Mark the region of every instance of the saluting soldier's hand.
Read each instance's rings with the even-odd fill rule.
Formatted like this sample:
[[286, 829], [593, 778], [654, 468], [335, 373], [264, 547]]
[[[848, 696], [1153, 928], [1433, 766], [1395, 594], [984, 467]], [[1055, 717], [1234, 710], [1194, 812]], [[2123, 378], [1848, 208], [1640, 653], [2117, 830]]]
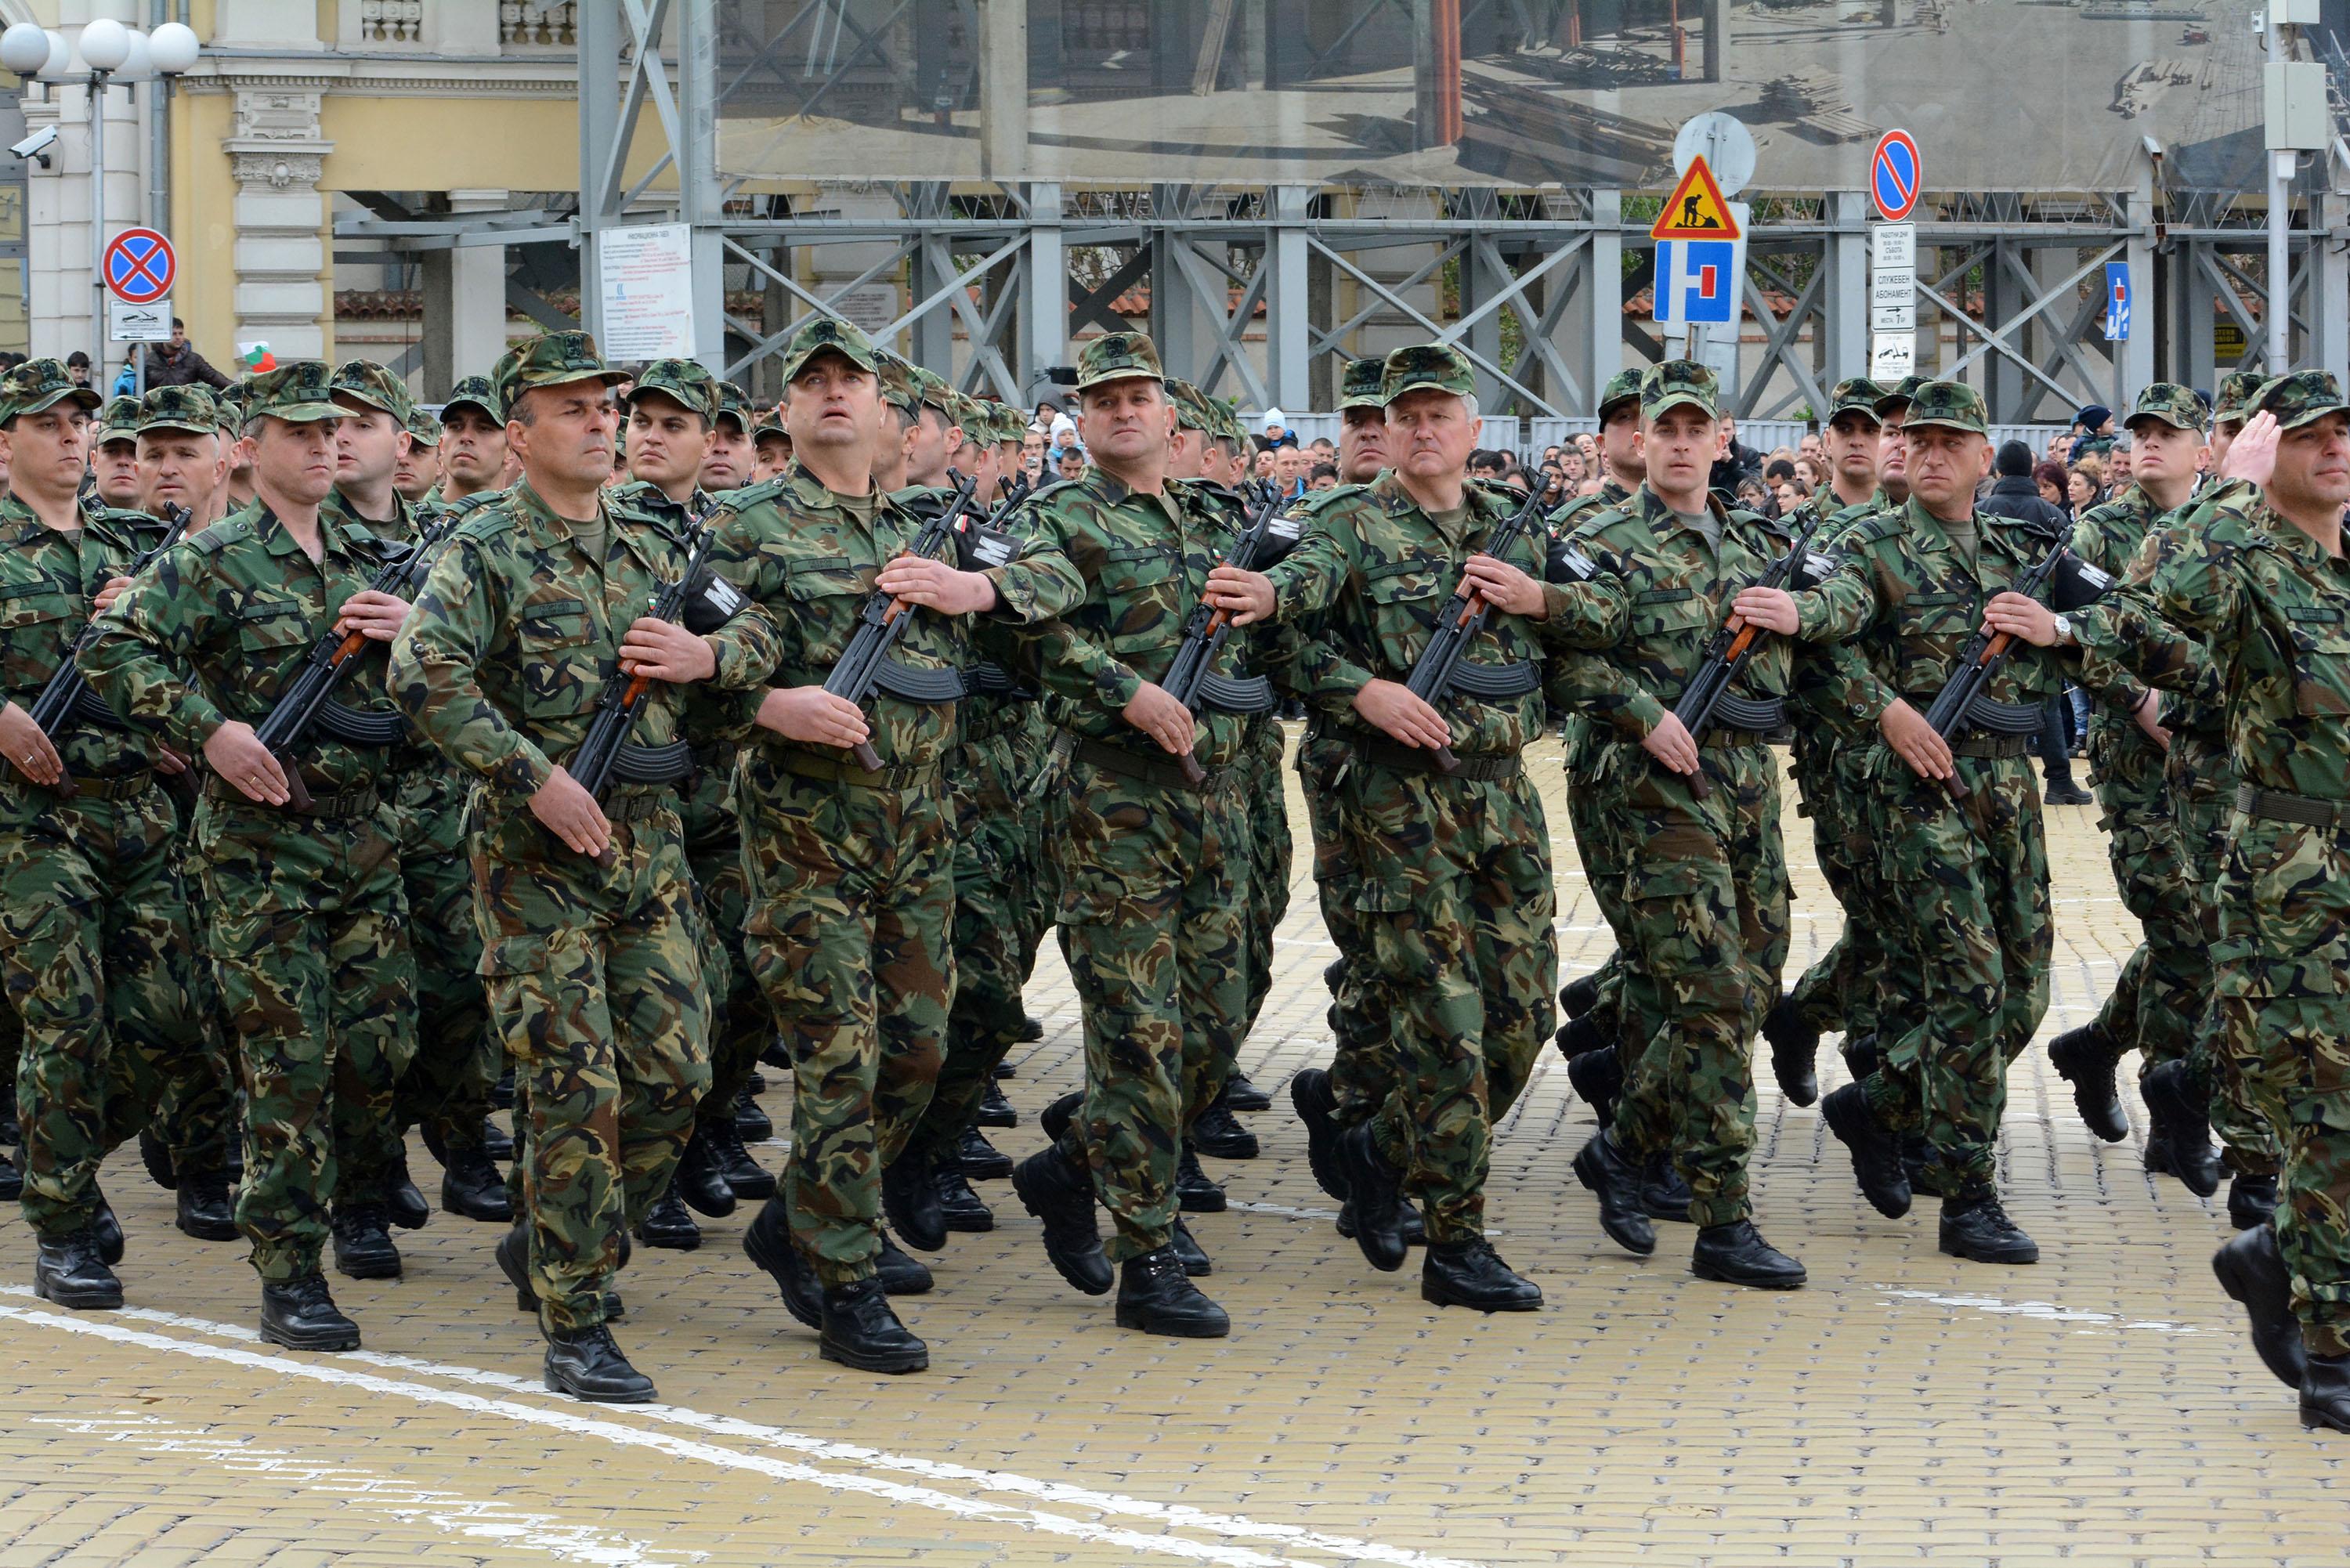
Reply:
[[1491, 606], [1506, 613], [1541, 619], [1547, 614], [1542, 584], [1518, 567], [1482, 553], [1470, 557], [1463, 568], [1463, 580]]
[[214, 774], [250, 799], [274, 805], [283, 805], [291, 798], [286, 776], [278, 759], [259, 741], [252, 726], [237, 721], [225, 721], [203, 743], [203, 752]]
[[590, 858], [601, 857], [610, 844], [610, 825], [593, 794], [559, 765], [528, 800], [530, 808], [538, 820], [571, 848]]
[[2048, 648], [2056, 644], [2055, 615], [2047, 607], [2027, 597], [2010, 591], [1995, 595], [1986, 607], [1985, 629], [2022, 639], [2036, 647]]
[[1952, 777], [1956, 769], [1948, 742], [1933, 730], [1923, 715], [1907, 702], [1897, 699], [1886, 709], [1879, 721], [1880, 729], [1890, 747], [1921, 777], [1939, 781]]
[[1669, 711], [1641, 742], [1643, 748], [1672, 772], [1686, 776], [1697, 775], [1700, 767], [1700, 757], [1694, 739], [1677, 715]]
[[763, 700], [755, 722], [796, 742], [846, 749], [869, 739], [869, 728], [862, 711], [854, 703], [816, 685], [770, 690]]
[[5, 747], [7, 761], [19, 774], [38, 785], [55, 785], [63, 775], [63, 762], [47, 736], [34, 721], [28, 711], [12, 701], [0, 708], [0, 747]]
[[1752, 587], [1740, 592], [1733, 599], [1731, 607], [1737, 623], [1751, 624], [1782, 636], [1795, 636], [1800, 630], [1800, 614], [1793, 596], [1782, 588]]
[[999, 598], [993, 580], [983, 573], [961, 571], [939, 560], [902, 554], [886, 564], [877, 577], [877, 587], [892, 597], [950, 615], [982, 613], [994, 608]]
[[1122, 711], [1128, 722], [1151, 737], [1165, 751], [1177, 756], [1191, 753], [1194, 742], [1194, 722], [1192, 713], [1178, 700], [1158, 685], [1144, 680]]
[[680, 624], [648, 616], [636, 619], [622, 638], [619, 668], [629, 677], [640, 676], [675, 685], [706, 680], [716, 672], [715, 649], [703, 638], [696, 635]]
[[1374, 678], [1355, 694], [1352, 704], [1362, 717], [1402, 745], [1432, 750], [1450, 746], [1451, 738], [1449, 726], [1440, 712], [1401, 683]]
[[2251, 417], [2230, 444], [2219, 473], [2222, 482], [2246, 480], [2257, 486], [2265, 486], [2272, 474], [2281, 433], [2274, 414], [2264, 410]]
[[132, 587], [132, 579], [127, 576], [117, 576], [108, 579], [93, 600], [95, 612], [102, 613], [109, 609], [123, 591]]
[[2161, 722], [2162, 700], [2160, 691], [2149, 690], [2133, 711], [2133, 720], [2145, 734], [2166, 753], [2171, 742], [2171, 732]]
[[366, 589], [353, 595], [344, 605], [332, 629], [340, 636], [357, 630], [371, 640], [389, 642], [395, 638], [409, 611], [408, 602], [374, 589]]
[[1210, 571], [1202, 598], [1211, 608], [1229, 612], [1233, 626], [1244, 626], [1273, 618], [1276, 608], [1276, 598], [1271, 579], [1263, 575], [1221, 565]]

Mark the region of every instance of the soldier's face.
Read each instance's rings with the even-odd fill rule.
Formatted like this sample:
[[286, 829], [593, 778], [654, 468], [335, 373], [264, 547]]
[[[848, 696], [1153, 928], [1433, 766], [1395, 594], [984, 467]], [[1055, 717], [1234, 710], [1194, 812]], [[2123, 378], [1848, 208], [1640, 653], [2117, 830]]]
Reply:
[[337, 483], [345, 485], [371, 485], [390, 479], [412, 440], [401, 424], [388, 412], [338, 398], [336, 404], [347, 411], [336, 427]]
[[710, 433], [708, 448], [702, 462], [698, 482], [703, 489], [714, 492], [739, 487], [749, 483], [756, 455], [753, 441], [730, 417], [722, 417]]
[[2350, 416], [2336, 411], [2305, 425], [2282, 431], [2279, 437], [2273, 471], [2267, 488], [2272, 503], [2288, 516], [2330, 511], [2337, 514], [2350, 501]]
[[698, 476], [710, 446], [711, 428], [700, 413], [689, 410], [672, 399], [649, 392], [631, 400], [625, 447], [632, 477], [663, 486], [689, 482]]
[[140, 486], [135, 441], [118, 439], [102, 442], [91, 457], [90, 463], [97, 492], [109, 505], [129, 507], [136, 504]]
[[440, 466], [438, 449], [415, 441], [411, 433], [411, 444], [396, 466], [392, 478], [393, 486], [401, 496], [411, 501], [421, 500], [430, 490], [438, 477]]
[[[787, 388], [785, 423], [792, 434], [796, 451], [830, 451], [853, 466], [868, 466], [881, 432], [886, 410], [876, 377], [839, 353], [824, 352], [801, 368]], [[865, 462], [861, 465], [850, 461], [861, 452]]]
[[618, 415], [608, 388], [599, 381], [583, 380], [526, 389], [516, 397], [517, 413], [526, 401], [532, 421], [510, 421], [507, 432], [509, 446], [527, 472], [546, 475], [556, 483], [586, 488], [600, 485], [609, 478], [614, 467], [614, 436]]
[[58, 404], [51, 409], [18, 416], [0, 432], [0, 447], [5, 447], [5, 466], [12, 486], [54, 500], [69, 496], [78, 488], [87, 462], [89, 416], [87, 410]]
[[1648, 483], [1660, 497], [1670, 498], [1702, 495], [1727, 433], [1723, 425], [1697, 407], [1685, 404], [1666, 409], [1659, 417], [1642, 421], [1642, 444]]
[[1880, 480], [1901, 480], [1906, 478], [1907, 451], [1903, 433], [1907, 410], [1902, 409], [1885, 415], [1880, 431], [1879, 466]]
[[948, 437], [950, 429], [943, 415], [937, 408], [926, 403], [920, 406], [908, 450], [909, 476], [924, 483], [933, 482], [944, 472], [949, 457]]
[[1627, 401], [1602, 425], [1596, 444], [1609, 470], [1617, 474], [1638, 478], [1646, 475], [1646, 461], [1637, 402]]
[[187, 507], [192, 514], [201, 517], [226, 475], [226, 462], [219, 438], [164, 430], [138, 437], [137, 447], [143, 507], [158, 514], [165, 504]]
[[790, 465], [793, 446], [787, 437], [773, 434], [757, 439], [756, 444], [755, 478], [764, 481], [784, 472]]
[[1882, 444], [1877, 421], [1856, 410], [1847, 410], [1837, 415], [1825, 431], [1822, 445], [1838, 477], [1845, 481], [1848, 488], [1870, 486], [1875, 483]]
[[1388, 434], [1384, 408], [1367, 407], [1348, 410], [1344, 414], [1339, 444], [1337, 463], [1342, 480], [1351, 483], [1367, 483], [1388, 464]]
[[466, 404], [443, 413], [441, 451], [443, 468], [449, 476], [474, 491], [497, 484], [506, 459], [505, 427], [478, 409]]
[[2151, 418], [2137, 421], [2132, 433], [2134, 444], [2127, 471], [2142, 480], [2160, 484], [2184, 482], [2192, 478], [2198, 468], [2203, 442], [2199, 432], [2178, 428]]
[[1201, 476], [1200, 432], [1181, 427], [1180, 423], [1170, 437], [1167, 476], [1170, 478], [1195, 479]]
[[1087, 389], [1080, 394], [1079, 437], [1085, 451], [1096, 462], [1122, 466], [1144, 462], [1164, 453], [1175, 428], [1175, 412], [1158, 379], [1145, 376], [1128, 376]]
[[255, 485], [272, 495], [298, 506], [314, 506], [325, 500], [334, 487], [337, 464], [336, 420], [293, 423], [274, 416], [264, 416], [256, 431], [247, 441]]
[[2218, 472], [2235, 435], [2241, 429], [2241, 421], [2231, 419], [2213, 421], [2209, 441], [2207, 468], [2213, 472]]
[[1471, 416], [1464, 398], [1430, 387], [1406, 391], [1387, 405], [1385, 415], [1389, 464], [1415, 479], [1429, 481], [1463, 473], [1469, 453], [1476, 448], [1482, 420]]
[[1910, 493], [1938, 516], [1960, 517], [1970, 511], [1974, 488], [1989, 472], [1991, 454], [1989, 441], [1981, 434], [1940, 425], [1929, 425], [1905, 430], [1906, 474]]

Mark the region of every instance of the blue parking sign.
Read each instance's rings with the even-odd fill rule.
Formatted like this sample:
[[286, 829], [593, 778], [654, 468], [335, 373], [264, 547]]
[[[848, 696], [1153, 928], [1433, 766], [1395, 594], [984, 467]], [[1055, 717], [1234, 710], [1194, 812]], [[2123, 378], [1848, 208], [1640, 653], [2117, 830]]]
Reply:
[[1739, 243], [1726, 240], [1659, 240], [1656, 246], [1652, 318], [1659, 323], [1727, 325], [1738, 318]]

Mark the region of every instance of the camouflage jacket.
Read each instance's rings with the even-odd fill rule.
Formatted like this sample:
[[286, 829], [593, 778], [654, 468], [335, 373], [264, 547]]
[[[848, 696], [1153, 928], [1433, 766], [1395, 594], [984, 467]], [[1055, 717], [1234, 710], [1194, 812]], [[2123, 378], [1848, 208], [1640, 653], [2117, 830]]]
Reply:
[[[2134, 483], [2118, 496], [2084, 512], [2075, 523], [2072, 538], [2073, 553], [2117, 580], [2126, 576], [2147, 539], [2163, 528], [2168, 520], [2141, 486]], [[2106, 666], [2085, 670], [2085, 681], [2101, 701], [2092, 714], [2092, 728], [2138, 744], [2152, 745], [2129, 716], [2145, 696], [2145, 687], [2126, 676], [2110, 684], [2101, 679]]]
[[[1450, 530], [1426, 514], [1389, 469], [1367, 484], [1326, 492], [1307, 504], [1301, 542], [1269, 575], [1275, 589], [1278, 618], [1306, 631], [1290, 662], [1289, 686], [1305, 701], [1331, 717], [1339, 732], [1367, 740], [1377, 734], [1353, 711], [1352, 698], [1374, 679], [1406, 682], [1442, 618], [1461, 607], [1456, 594], [1465, 563], [1522, 504], [1514, 492], [1467, 485], [1465, 517]], [[1463, 755], [1513, 755], [1542, 732], [1545, 709], [1539, 682], [1518, 696], [1488, 700], [1456, 691], [1444, 705], [1453, 750]], [[1461, 661], [1478, 666], [1532, 665], [1538, 679], [1547, 657], [1543, 622], [1495, 612]], [[1539, 578], [1544, 573], [1544, 539], [1535, 531], [1520, 539], [1508, 562]]]
[[[525, 795], [534, 793], [574, 753], [587, 734], [598, 699], [618, 672], [619, 639], [685, 565], [686, 550], [664, 527], [597, 493], [607, 532], [602, 560], [591, 559], [561, 519], [525, 480], [461, 522], [438, 553], [391, 651], [390, 688], [415, 727], [456, 763], [496, 786]], [[680, 689], [656, 681], [630, 740], [655, 747], [679, 737]], [[712, 638], [722, 647], [718, 680], [727, 679], [729, 627]]]
[[[1977, 559], [1970, 562], [1924, 505], [1914, 497], [1901, 508], [1876, 514], [1850, 528], [1837, 541], [1835, 569], [1817, 588], [1795, 595], [1804, 640], [1838, 643], [1825, 701], [1839, 704], [1855, 723], [1872, 727], [1893, 701], [1905, 698], [1922, 712], [1957, 671], [1960, 656], [1982, 624], [1986, 605], [2046, 556], [2055, 542], [2022, 522], [1991, 514], [1976, 513]], [[2018, 643], [1983, 694], [1991, 701], [2019, 706], [2038, 706], [2062, 691], [2065, 670], [2057, 654]]]
[[[1799, 717], [1817, 723], [1799, 723], [1795, 741], [1800, 753], [1823, 732], [1841, 741], [1874, 738], [1874, 728], [1852, 714], [1838, 695], [1837, 649], [1798, 640], [1791, 649], [1790, 700]], [[1812, 536], [1812, 553], [1828, 561], [1839, 558], [1845, 537], [1861, 523], [1888, 508], [1880, 491], [1869, 500], [1821, 515], [1818, 497], [1808, 500], [1785, 520], [1796, 533], [1819, 517], [1819, 526]]]
[[[17, 497], [0, 497], [0, 701], [29, 710], [65, 659], [68, 646], [94, 615], [94, 599], [109, 579], [128, 574], [137, 556], [161, 538], [161, 524], [142, 514], [104, 507], [88, 500], [79, 504], [81, 526], [71, 534], [49, 529]], [[68, 772], [80, 778], [140, 772], [151, 764], [145, 748], [125, 733], [69, 717], [54, 742]]]
[[[1727, 620], [1729, 602], [1787, 551], [1788, 538], [1774, 522], [1707, 500], [1722, 530], [1719, 547], [1710, 546], [1701, 533], [1682, 524], [1659, 496], [1644, 484], [1625, 504], [1586, 518], [1566, 541], [1596, 568], [1588, 581], [1550, 587], [1552, 635], [1573, 648], [1607, 656], [1568, 660], [1553, 693], [1627, 739], [1645, 737], [1675, 705], [1701, 664], [1706, 646]], [[1783, 700], [1789, 689], [1790, 650], [1782, 638], [1759, 639], [1731, 696], [1761, 701]]]
[[[366, 588], [383, 563], [383, 545], [371, 533], [322, 508], [318, 518], [323, 557], [316, 564], [265, 503], [256, 503], [166, 551], [113, 605], [80, 660], [94, 690], [124, 719], [160, 730], [175, 747], [192, 752], [228, 720], [258, 725], [314, 645], [328, 634], [347, 598]], [[307, 787], [337, 793], [374, 783], [386, 773], [391, 747], [361, 747], [313, 732], [298, 762]], [[337, 691], [337, 701], [362, 712], [387, 711], [381, 645], [369, 643]]]
[[1590, 494], [1573, 497], [1549, 514], [1546, 523], [1553, 538], [1565, 538], [1598, 512], [1624, 507], [1630, 500], [1634, 493], [1621, 484], [1613, 475], [1604, 476], [1599, 490]]
[[368, 519], [359, 514], [353, 504], [338, 489], [330, 493], [321, 506], [322, 512], [331, 512], [346, 525], [364, 528], [380, 538], [395, 543], [414, 543], [426, 514], [422, 507], [394, 493], [395, 512], [392, 518], [380, 521]]
[[420, 524], [445, 516], [464, 517], [480, 509], [502, 501], [508, 493], [503, 489], [494, 489], [476, 493], [452, 500], [442, 499], [437, 486], [423, 500], [414, 504], [413, 514]]
[[[1210, 487], [1198, 481], [1170, 480], [1160, 497], [1139, 496], [1106, 471], [1090, 467], [1080, 478], [1043, 487], [1024, 506], [1021, 524], [1038, 554], [1066, 583], [1068, 601], [1055, 618], [1024, 629], [1023, 663], [1050, 699], [1053, 721], [1065, 731], [1155, 758], [1162, 755], [1157, 744], [1125, 721], [1123, 711], [1143, 684], [1166, 677], [1210, 571], [1220, 563], [1232, 537], [1227, 513]], [[1193, 753], [1206, 767], [1222, 766], [1239, 755], [1243, 719], [1209, 708], [1199, 714]], [[1235, 674], [1255, 639], [1243, 633], [1228, 638], [1215, 673]]]
[[[728, 629], [740, 637], [734, 668], [722, 686], [820, 687], [847, 649], [882, 566], [910, 548], [923, 529], [919, 518], [884, 495], [869, 521], [796, 463], [785, 475], [728, 493], [715, 516], [712, 566], [752, 601]], [[914, 608], [889, 658], [913, 671], [962, 671], [971, 662], [974, 635], [1053, 616], [1075, 595], [1068, 579], [1026, 550], [986, 574], [995, 584], [999, 605], [986, 615], [962, 618]], [[871, 745], [885, 767], [934, 766], [955, 742], [959, 705], [953, 701], [922, 702], [879, 690], [867, 707]], [[764, 746], [789, 751], [806, 750], [772, 731], [749, 728], [762, 692], [755, 691], [735, 703], [734, 727]], [[940, 547], [937, 557], [953, 563], [955, 548], [951, 541]]]

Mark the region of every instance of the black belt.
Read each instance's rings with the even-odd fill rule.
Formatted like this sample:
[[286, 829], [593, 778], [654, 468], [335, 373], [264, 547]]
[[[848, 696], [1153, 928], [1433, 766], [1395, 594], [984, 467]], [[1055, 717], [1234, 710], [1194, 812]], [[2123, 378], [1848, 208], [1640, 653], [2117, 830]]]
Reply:
[[651, 818], [663, 810], [674, 808], [674, 797], [669, 791], [657, 789], [637, 789], [617, 793], [601, 804], [607, 821], [615, 824], [631, 823]]
[[2036, 742], [2033, 738], [2021, 735], [1996, 735], [1970, 734], [1949, 744], [1953, 756], [1981, 760], [2022, 758], [2028, 755]]
[[938, 764], [887, 766], [878, 770], [867, 770], [848, 762], [797, 751], [779, 751], [773, 753], [775, 765], [784, 772], [801, 778], [875, 790], [902, 790], [931, 781], [939, 772]]
[[2316, 827], [2333, 827], [2350, 820], [2350, 802], [2333, 801], [2257, 788], [2253, 785], [2239, 784], [2235, 796], [2235, 808], [2251, 816]]
[[9, 794], [39, 794], [56, 798], [117, 802], [140, 797], [156, 785], [157, 776], [151, 768], [129, 774], [101, 776], [75, 775], [76, 794], [68, 798], [62, 790], [33, 784], [11, 769], [5, 772], [5, 788]]
[[1179, 760], [1163, 753], [1158, 757], [1145, 756], [1102, 741], [1076, 737], [1069, 754], [1100, 771], [1168, 789], [1203, 793], [1212, 790], [1227, 774], [1226, 768], [1205, 768], [1206, 778], [1196, 784], [1187, 777]]
[[1449, 773], [1442, 768], [1431, 750], [1409, 747], [1383, 739], [1367, 739], [1352, 742], [1357, 754], [1365, 763], [1393, 771], [1421, 774], [1467, 782], [1494, 782], [1516, 777], [1523, 768], [1518, 754], [1456, 757], [1456, 766]]
[[1709, 730], [1697, 742], [1701, 748], [1739, 748], [1768, 746], [1770, 735], [1764, 732], [1743, 730], [1724, 730], [1716, 728]]
[[305, 809], [289, 803], [276, 806], [252, 799], [216, 775], [206, 775], [204, 792], [209, 798], [255, 809], [320, 819], [349, 819], [370, 815], [381, 803], [379, 792], [369, 784], [334, 794], [313, 794], [310, 805]]

